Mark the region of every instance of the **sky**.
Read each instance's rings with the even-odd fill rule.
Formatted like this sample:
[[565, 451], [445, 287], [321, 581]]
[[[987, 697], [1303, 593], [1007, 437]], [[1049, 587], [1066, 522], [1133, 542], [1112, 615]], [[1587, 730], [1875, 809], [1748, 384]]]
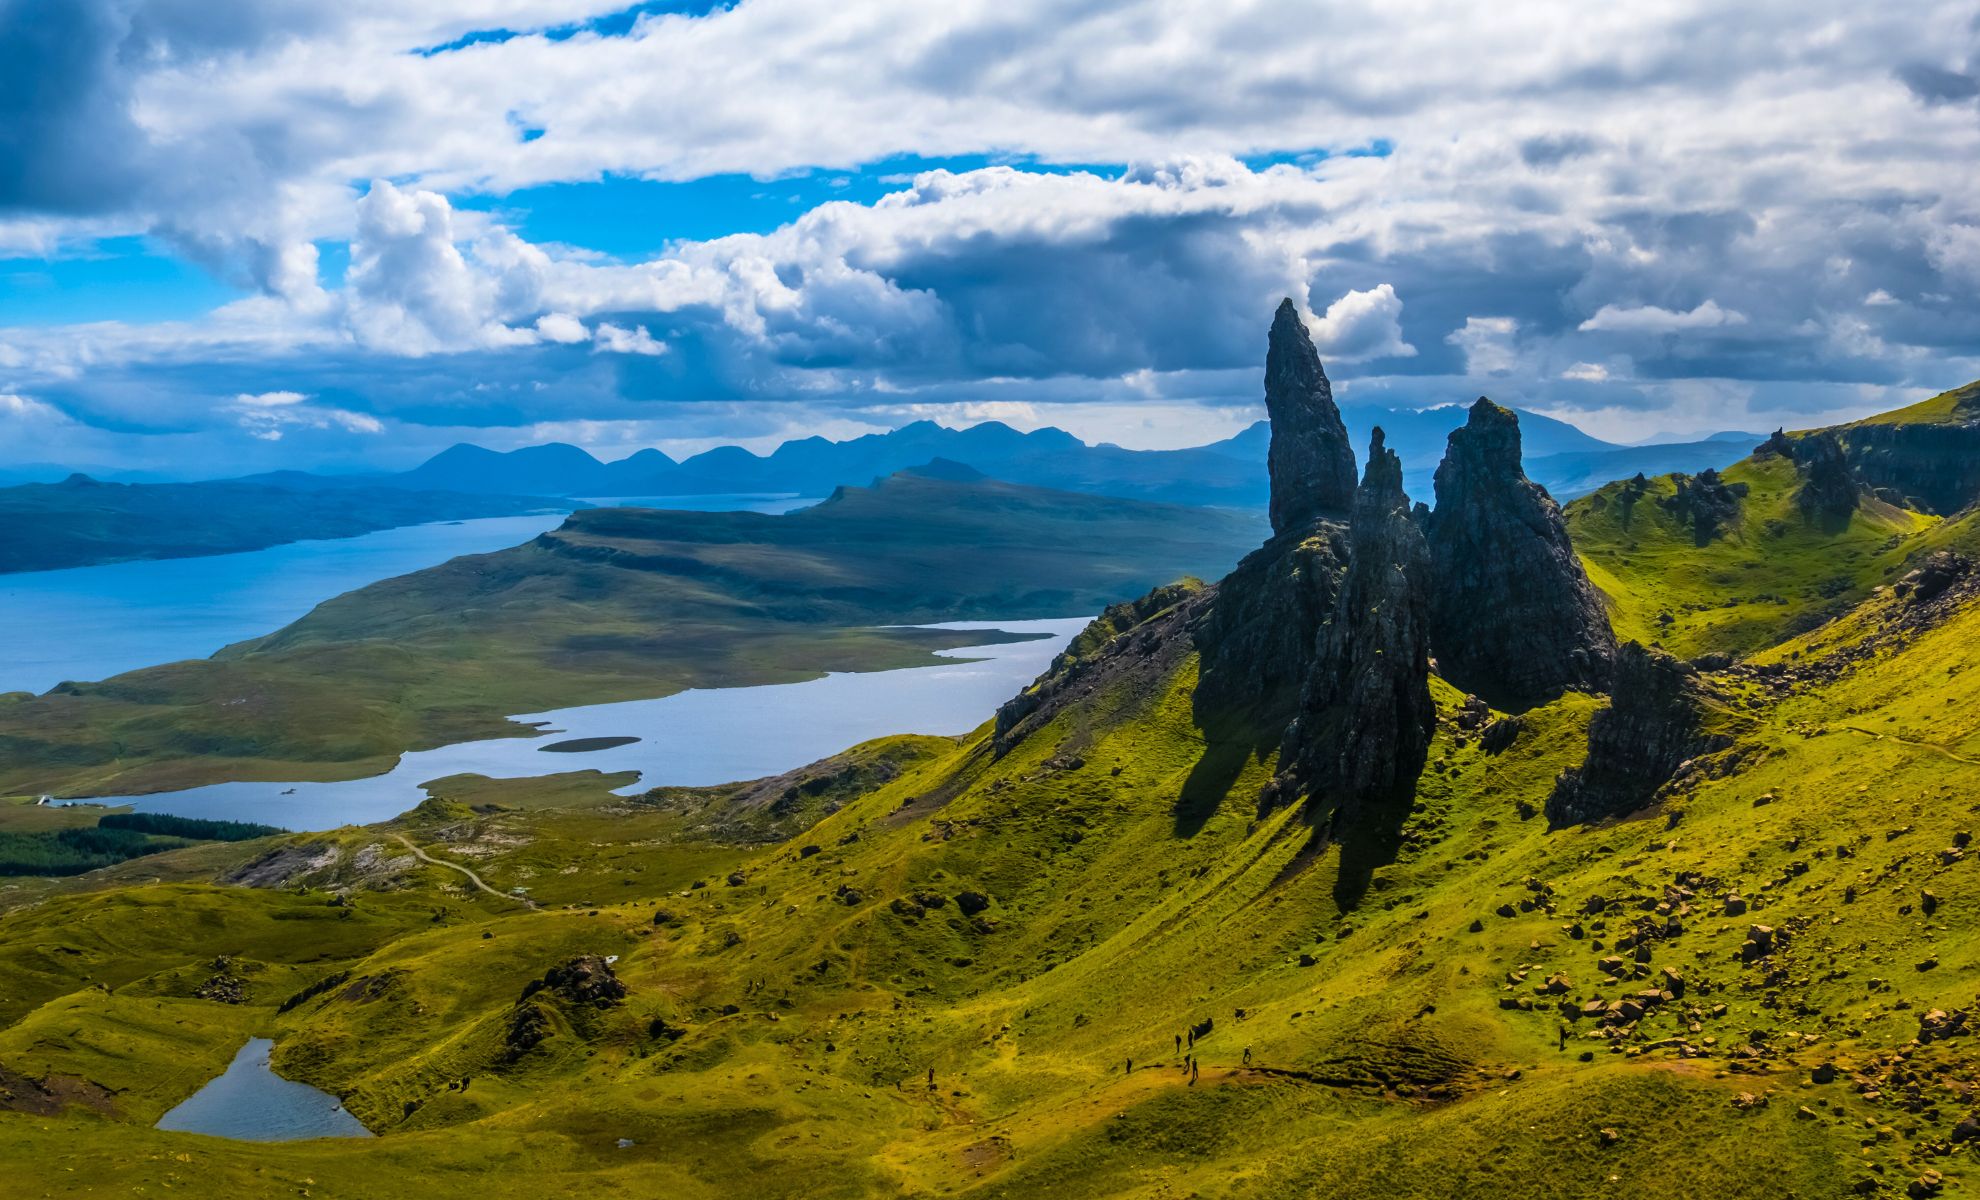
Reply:
[[0, 461], [205, 477], [281, 467], [352, 470], [406, 467], [459, 440], [503, 448], [558, 439], [603, 456], [871, 432], [916, 419], [1062, 426], [1090, 440], [1156, 448], [1214, 441], [1261, 417], [1264, 335], [1280, 296], [1301, 305], [1343, 404], [1424, 407], [1488, 394], [1619, 441], [1820, 424], [1908, 403], [1980, 376], [1980, 17], [1971, 3], [1508, 0], [1492, 6], [1407, 0], [891, 0], [590, 3], [580, 0], [0, 0]]

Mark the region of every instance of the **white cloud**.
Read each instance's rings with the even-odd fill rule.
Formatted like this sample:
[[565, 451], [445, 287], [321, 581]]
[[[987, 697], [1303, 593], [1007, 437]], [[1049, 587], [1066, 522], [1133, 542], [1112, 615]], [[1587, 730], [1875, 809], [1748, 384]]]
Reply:
[[1364, 291], [1351, 291], [1329, 306], [1324, 316], [1312, 324], [1312, 333], [1316, 346], [1324, 357], [1343, 362], [1353, 362], [1385, 357], [1407, 357], [1416, 355], [1416, 349], [1403, 340], [1400, 319], [1403, 303], [1390, 283], [1384, 283]]
[[28, 396], [9, 392], [0, 392], [0, 421], [24, 426], [34, 424], [53, 425], [70, 423], [68, 416], [47, 403]]
[[1742, 313], [1721, 308], [1715, 301], [1708, 299], [1690, 310], [1680, 312], [1652, 305], [1641, 306], [1605, 305], [1577, 327], [1582, 331], [1658, 334], [1745, 324], [1748, 319]]
[[535, 332], [545, 341], [561, 344], [574, 344], [589, 340], [591, 336], [580, 320], [566, 313], [552, 312], [538, 318], [534, 326]]
[[597, 352], [658, 356], [667, 353], [667, 347], [652, 337], [645, 327], [626, 328], [607, 322], [600, 322], [595, 334], [594, 347]]
[[[852, 7], [751, 0], [700, 18], [650, 13], [622, 37], [528, 35], [425, 57], [414, 53], [482, 27], [545, 30], [624, 0], [356, 0], [333, 6], [212, 0], [200, 10], [148, 0], [77, 0], [39, 17], [71, 19], [91, 75], [51, 56], [21, 95], [60, 111], [4, 110], [20, 152], [0, 190], [0, 244], [44, 254], [107, 235], [151, 231], [219, 274], [267, 293], [194, 321], [0, 329], [6, 383], [106, 425], [236, 426], [234, 394], [361, 387], [379, 419], [430, 419], [462, 367], [434, 356], [472, 354], [476, 384], [513, 387], [475, 411], [509, 421], [568, 419], [571, 371], [704, 395], [952, 402], [958, 389], [1053, 391], [1123, 405], [1186, 380], [1221, 379], [1204, 403], [1250, 400], [1265, 317], [1280, 295], [1329, 304], [1314, 331], [1344, 383], [1432, 401], [1460, 372], [1503, 375], [1505, 390], [1560, 388], [1581, 404], [1665, 405], [1638, 377], [1900, 386], [1932, 371], [1957, 384], [1980, 349], [1980, 203], [1967, 178], [1980, 146], [1971, 106], [1923, 102], [1904, 64], [1937, 62], [1970, 38], [1970, 5], [1654, 1], [1587, 18], [1572, 0], [1538, 0], [1485, 12], [1349, 1], [1289, 24], [1270, 8], [1179, 1], [1093, 5], [866, 0]], [[529, 243], [459, 195], [619, 173], [658, 180], [870, 166], [897, 156], [991, 156], [1023, 164], [1127, 163], [1125, 173], [1003, 167], [896, 175], [898, 191], [875, 204], [827, 203], [770, 232], [679, 244], [643, 263]], [[314, 240], [352, 244], [344, 287], [322, 290]], [[1296, 160], [1253, 170], [1238, 158], [1264, 152]], [[664, 373], [637, 352], [670, 347]], [[1641, 373], [1613, 354], [1624, 335]]]
[[238, 427], [252, 437], [269, 442], [281, 441], [290, 430], [338, 431], [363, 435], [381, 434], [384, 430], [384, 424], [374, 416], [334, 407], [312, 405], [307, 397], [295, 391], [274, 391], [255, 394], [239, 394], [232, 400], [231, 409]]
[[260, 409], [281, 408], [297, 405], [305, 401], [306, 397], [300, 393], [292, 391], [273, 391], [255, 394], [242, 393], [235, 397], [235, 403], [241, 406]]
[[1473, 317], [1467, 317], [1463, 326], [1446, 337], [1446, 342], [1461, 349], [1465, 358], [1465, 373], [1472, 377], [1506, 374], [1516, 367], [1518, 360], [1515, 343], [1518, 331], [1518, 321], [1510, 317]]

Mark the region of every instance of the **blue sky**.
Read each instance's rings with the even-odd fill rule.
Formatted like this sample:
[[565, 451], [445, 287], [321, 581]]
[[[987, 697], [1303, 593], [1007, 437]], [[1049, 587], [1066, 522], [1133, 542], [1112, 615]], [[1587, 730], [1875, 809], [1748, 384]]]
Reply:
[[798, 0], [632, 5], [564, 0], [360, 0], [329, 7], [292, 0], [0, 0], [0, 462], [52, 461], [179, 474], [283, 466], [347, 469], [403, 465], [461, 439], [503, 447], [556, 438], [609, 454], [869, 431], [916, 419], [1052, 424], [1127, 445], [1185, 445], [1221, 438], [1258, 416], [1263, 331], [1281, 295], [1300, 303], [1345, 403], [1422, 407], [1489, 393], [1618, 440], [1816, 423], [1902, 404], [1980, 374], [1980, 205], [1967, 176], [1980, 151], [1980, 27], [1962, 6], [1651, 0], [1595, 19], [1569, 0], [1537, 0], [1428, 19], [1367, 0], [1284, 20], [1278, 10], [1178, 0], [803, 3]]

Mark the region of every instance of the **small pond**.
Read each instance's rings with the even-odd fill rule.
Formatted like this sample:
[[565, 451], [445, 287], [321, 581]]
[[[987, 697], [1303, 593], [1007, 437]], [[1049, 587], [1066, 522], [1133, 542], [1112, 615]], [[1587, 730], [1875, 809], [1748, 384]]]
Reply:
[[236, 1055], [225, 1072], [159, 1119], [156, 1128], [250, 1141], [288, 1141], [330, 1137], [363, 1138], [374, 1135], [343, 1107], [338, 1098], [311, 1086], [277, 1076], [270, 1066], [271, 1039], [251, 1038]]

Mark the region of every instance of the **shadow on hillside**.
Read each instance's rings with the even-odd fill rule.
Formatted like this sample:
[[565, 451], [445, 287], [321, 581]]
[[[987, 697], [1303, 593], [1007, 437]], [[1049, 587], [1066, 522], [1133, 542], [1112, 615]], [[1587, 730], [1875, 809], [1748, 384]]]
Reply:
[[[1250, 764], [1268, 759], [1279, 747], [1283, 723], [1262, 722], [1253, 714], [1210, 713], [1200, 694], [1195, 701], [1195, 722], [1205, 748], [1188, 775], [1174, 808], [1174, 834], [1186, 838], [1195, 836], [1225, 801], [1236, 781]], [[1262, 729], [1276, 730], [1268, 735]]]
[[1337, 905], [1344, 911], [1357, 907], [1366, 895], [1375, 870], [1395, 861], [1401, 848], [1403, 826], [1409, 816], [1414, 788], [1376, 804], [1363, 806], [1351, 820], [1344, 820], [1345, 814], [1334, 814], [1335, 836], [1340, 855], [1334, 894]]

